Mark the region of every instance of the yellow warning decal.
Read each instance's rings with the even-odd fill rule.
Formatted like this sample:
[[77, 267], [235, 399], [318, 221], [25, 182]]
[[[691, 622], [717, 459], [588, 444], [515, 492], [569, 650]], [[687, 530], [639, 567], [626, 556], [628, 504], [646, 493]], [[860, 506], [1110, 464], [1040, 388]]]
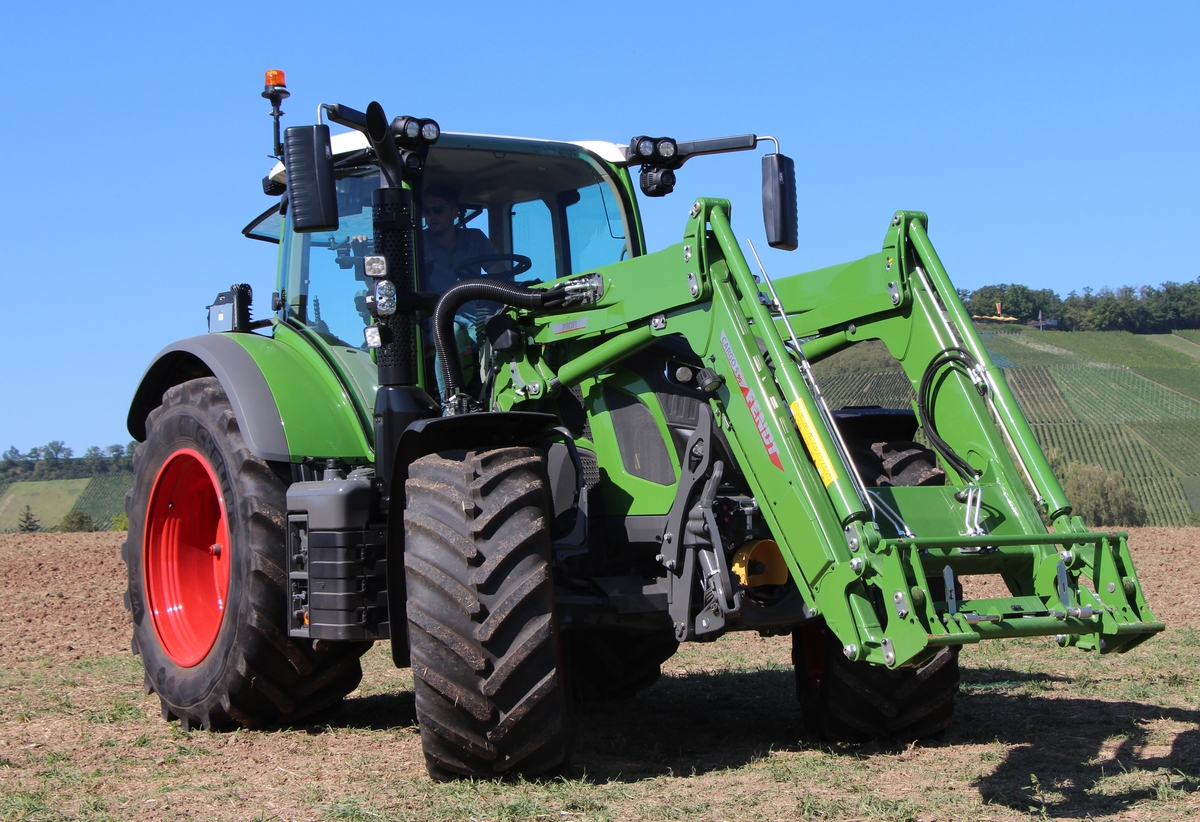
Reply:
[[823, 482], [826, 487], [838, 479], [837, 474], [820, 438], [817, 433], [806, 407], [797, 399], [790, 404], [790, 409], [798, 429]]

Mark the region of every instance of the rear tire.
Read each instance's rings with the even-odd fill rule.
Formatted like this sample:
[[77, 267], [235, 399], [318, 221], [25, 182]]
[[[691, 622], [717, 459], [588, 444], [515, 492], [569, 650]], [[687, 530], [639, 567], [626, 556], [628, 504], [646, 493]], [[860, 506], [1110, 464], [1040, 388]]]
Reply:
[[288, 637], [286, 624], [285, 483], [271, 465], [248, 452], [224, 390], [215, 378], [202, 378], [171, 387], [147, 421], [147, 440], [136, 449], [134, 486], [125, 499], [130, 531], [121, 551], [129, 572], [126, 605], [133, 617], [133, 651], [143, 657], [146, 691], [159, 694], [164, 719], [179, 719], [184, 728], [258, 727], [297, 719], [337, 704], [362, 679], [359, 659], [370, 643], [341, 643], [317, 652], [310, 641]]
[[568, 755], [567, 705], [550, 570], [550, 501], [542, 456], [533, 449], [516, 447], [476, 452], [449, 452], [425, 457], [411, 464], [406, 488], [405, 553], [408, 627], [417, 714], [428, 773], [439, 780], [461, 777], [491, 778], [503, 774], [535, 775], [563, 765]]

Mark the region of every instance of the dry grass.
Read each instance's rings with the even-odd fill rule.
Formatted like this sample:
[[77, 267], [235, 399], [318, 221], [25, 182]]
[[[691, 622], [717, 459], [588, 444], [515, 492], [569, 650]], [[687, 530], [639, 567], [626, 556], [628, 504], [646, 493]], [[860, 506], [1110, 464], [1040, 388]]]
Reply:
[[1134, 553], [1157, 613], [1171, 625], [1167, 633], [1124, 656], [1099, 658], [1033, 639], [965, 648], [958, 722], [942, 741], [906, 748], [825, 745], [805, 735], [794, 701], [788, 639], [736, 636], [686, 649], [669, 662], [661, 682], [630, 702], [581, 709], [576, 716], [577, 743], [570, 771], [544, 781], [433, 783], [424, 774], [408, 673], [392, 668], [385, 645], [368, 653], [363, 684], [339, 710], [310, 725], [261, 732], [185, 733], [161, 720], [157, 698], [143, 694], [139, 660], [129, 654], [118, 534], [0, 536], [0, 819], [316, 819], [320, 820], [551, 819], [559, 820], [758, 819], [938, 820], [1044, 818], [1173, 820], [1200, 815], [1200, 575], [1196, 561], [1200, 530], [1144, 529], [1133, 534]]

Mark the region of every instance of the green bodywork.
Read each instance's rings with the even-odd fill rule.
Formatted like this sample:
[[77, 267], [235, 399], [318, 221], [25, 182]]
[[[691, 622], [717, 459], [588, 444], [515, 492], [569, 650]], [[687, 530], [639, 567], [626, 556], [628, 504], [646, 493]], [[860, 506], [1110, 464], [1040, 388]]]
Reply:
[[[725, 381], [709, 402], [804, 599], [823, 617], [853, 658], [893, 667], [927, 658], [936, 647], [1007, 636], [1059, 635], [1061, 643], [1109, 652], [1128, 649], [1163, 628], [1148, 610], [1122, 533], [1089, 533], [1071, 509], [1004, 380], [985, 350], [927, 237], [925, 214], [899, 212], [887, 232], [882, 252], [854, 262], [779, 280], [778, 301], [812, 362], [863, 340], [882, 339], [917, 389], [929, 361], [951, 346], [967, 349], [980, 366], [973, 376], [955, 367], [937, 372], [930, 404], [940, 435], [981, 474], [974, 484], [983, 497], [978, 520], [985, 534], [967, 535], [967, 506], [954, 495], [967, 482], [947, 471], [953, 486], [858, 489], [802, 371], [805, 366], [787, 347], [790, 331], [751, 272], [730, 227], [727, 201], [698, 200], [681, 243], [649, 255], [596, 270], [604, 279], [603, 297], [585, 308], [549, 315], [514, 312], [526, 334], [526, 343], [502, 355], [492, 399], [494, 409], [556, 411], [558, 393], [579, 384], [587, 401], [597, 455], [609, 514], [664, 514], [676, 489], [625, 473], [599, 387], [614, 387], [637, 394], [667, 438], [659, 401], [619, 363], [663, 336], [679, 335]], [[973, 574], [1001, 574], [1013, 596], [955, 602], [954, 579]], [[1048, 533], [1041, 516], [1053, 522], [1054, 534]]]
[[331, 343], [304, 326], [274, 323], [271, 336], [241, 333], [228, 335], [247, 350], [261, 370], [279, 410], [292, 460], [298, 462], [306, 458], [339, 458], [350, 463], [370, 463], [374, 459], [370, 410], [376, 388], [374, 364], [365, 352]]

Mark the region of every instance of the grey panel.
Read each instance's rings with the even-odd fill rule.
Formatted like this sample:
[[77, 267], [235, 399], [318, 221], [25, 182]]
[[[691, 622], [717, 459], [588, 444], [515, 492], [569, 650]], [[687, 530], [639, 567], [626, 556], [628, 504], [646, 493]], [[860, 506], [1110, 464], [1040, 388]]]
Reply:
[[[252, 453], [265, 460], [288, 461], [291, 455], [278, 409], [269, 387], [253, 357], [237, 342], [225, 335], [212, 334], [183, 339], [161, 350], [143, 376], [132, 402], [127, 425], [132, 436], [139, 441], [145, 440], [145, 422], [147, 414], [160, 404], [162, 394], [171, 386], [203, 374], [205, 370], [218, 379], [227, 394], [247, 446]], [[203, 364], [204, 370], [197, 370], [197, 364]]]
[[617, 438], [619, 450], [625, 470], [632, 475], [664, 485], [672, 485], [675, 481], [673, 465], [665, 443], [652, 414], [647, 406], [634, 397], [621, 391], [605, 390], [604, 395]]

